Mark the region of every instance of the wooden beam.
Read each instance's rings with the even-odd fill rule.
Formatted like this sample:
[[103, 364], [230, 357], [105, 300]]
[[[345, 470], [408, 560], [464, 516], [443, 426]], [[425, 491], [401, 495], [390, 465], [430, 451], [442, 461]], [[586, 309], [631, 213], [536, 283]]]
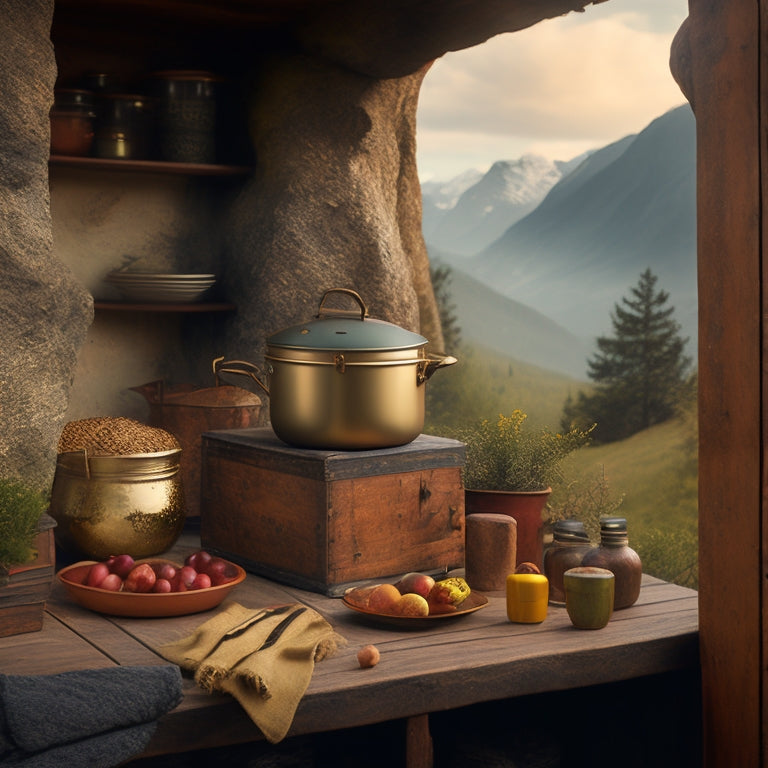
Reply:
[[705, 766], [757, 766], [761, 764], [762, 704], [761, 700], [762, 578], [766, 571], [760, 557], [766, 543], [761, 538], [761, 506], [765, 491], [761, 459], [764, 431], [761, 427], [762, 400], [765, 378], [760, 366], [767, 356], [761, 346], [761, 220], [761, 142], [758, 4], [745, 0], [723, 3], [712, 0], [691, 0], [690, 22], [693, 98], [697, 122], [698, 272], [699, 294], [699, 398], [700, 460], [699, 464], [700, 638], [702, 673]]

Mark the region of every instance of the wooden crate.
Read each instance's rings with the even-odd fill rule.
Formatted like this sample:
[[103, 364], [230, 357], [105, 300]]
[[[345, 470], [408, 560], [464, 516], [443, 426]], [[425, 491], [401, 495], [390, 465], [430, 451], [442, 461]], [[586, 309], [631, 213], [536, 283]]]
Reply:
[[54, 576], [55, 564], [55, 548], [54, 529], [57, 522], [46, 514], [41, 517], [33, 546], [36, 551], [36, 557], [28, 563], [10, 568], [8, 582], [0, 587], [0, 637], [38, 631], [42, 629], [45, 604], [50, 592]]
[[367, 580], [396, 578], [408, 571], [441, 572], [464, 565], [464, 495], [461, 475], [465, 454], [464, 445], [458, 441], [422, 435], [408, 445], [386, 449], [346, 452], [299, 449], [283, 444], [269, 427], [211, 432], [203, 434], [202, 459], [201, 541], [205, 548], [238, 562], [247, 570], [276, 580], [329, 595], [340, 595], [348, 587]]

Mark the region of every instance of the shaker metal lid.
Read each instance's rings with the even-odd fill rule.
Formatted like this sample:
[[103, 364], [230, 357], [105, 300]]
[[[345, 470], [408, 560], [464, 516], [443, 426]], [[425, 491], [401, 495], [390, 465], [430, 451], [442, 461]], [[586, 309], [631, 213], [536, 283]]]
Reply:
[[[349, 350], [370, 352], [415, 349], [427, 345], [427, 339], [419, 334], [385, 321], [369, 318], [365, 304], [357, 293], [349, 289], [332, 289], [325, 292], [320, 302], [318, 313], [313, 320], [287, 328], [268, 337], [267, 344], [276, 347], [306, 350]], [[358, 310], [329, 309], [324, 307], [325, 300], [331, 293], [343, 293], [355, 299], [359, 306]]]

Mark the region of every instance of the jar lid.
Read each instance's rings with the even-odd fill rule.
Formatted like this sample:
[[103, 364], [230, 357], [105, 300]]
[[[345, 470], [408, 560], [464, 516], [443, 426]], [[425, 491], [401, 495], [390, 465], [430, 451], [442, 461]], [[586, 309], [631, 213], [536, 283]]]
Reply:
[[600, 520], [600, 524], [601, 532], [616, 533], [627, 533], [627, 523], [626, 518], [620, 517], [602, 517]]
[[54, 102], [55, 106], [72, 107], [91, 107], [93, 104], [94, 96], [93, 92], [84, 89], [68, 88], [56, 88], [54, 91]]
[[221, 77], [210, 71], [198, 70], [165, 70], [152, 73], [154, 78], [177, 81], [194, 81], [217, 82], [223, 81]]
[[553, 534], [554, 539], [558, 541], [568, 541], [589, 542], [589, 537], [582, 522], [574, 519], [558, 520], [554, 525]]

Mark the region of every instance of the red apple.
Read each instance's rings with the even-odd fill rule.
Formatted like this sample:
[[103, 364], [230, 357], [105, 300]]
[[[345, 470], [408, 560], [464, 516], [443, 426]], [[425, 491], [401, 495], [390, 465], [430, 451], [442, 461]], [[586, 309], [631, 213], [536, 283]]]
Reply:
[[170, 581], [164, 578], [158, 578], [153, 586], [152, 591], [156, 593], [168, 593], [172, 591], [172, 587]]
[[192, 566], [186, 565], [179, 570], [179, 582], [189, 589], [197, 576], [197, 571]]
[[198, 572], [207, 572], [207, 568], [213, 557], [206, 550], [200, 550], [191, 554], [185, 559], [184, 564], [193, 567]]
[[99, 585], [99, 588], [105, 590], [118, 592], [122, 590], [123, 586], [123, 580], [116, 573], [109, 573]]
[[209, 575], [205, 573], [198, 573], [190, 586], [190, 590], [205, 589], [211, 587], [212, 583]]
[[97, 563], [92, 565], [87, 574], [86, 579], [86, 585], [94, 587], [99, 587], [109, 573], [109, 567], [104, 563]]
[[158, 563], [154, 569], [158, 578], [172, 582], [176, 577], [179, 569], [171, 563]]
[[126, 554], [122, 554], [109, 559], [111, 560], [109, 568], [111, 572], [118, 575], [121, 579], [125, 579], [133, 568], [135, 564], [134, 559], [131, 555]]
[[404, 575], [395, 585], [399, 592], [404, 595], [410, 593], [416, 594], [426, 599], [435, 583], [435, 579], [427, 574], [416, 572], [411, 572]]
[[124, 584], [124, 590], [131, 592], [145, 593], [151, 591], [157, 579], [155, 572], [147, 562], [136, 566], [132, 569], [126, 578]]
[[227, 583], [235, 579], [238, 572], [234, 565], [221, 558], [213, 557], [207, 567], [205, 571], [210, 577], [213, 585], [219, 585]]

